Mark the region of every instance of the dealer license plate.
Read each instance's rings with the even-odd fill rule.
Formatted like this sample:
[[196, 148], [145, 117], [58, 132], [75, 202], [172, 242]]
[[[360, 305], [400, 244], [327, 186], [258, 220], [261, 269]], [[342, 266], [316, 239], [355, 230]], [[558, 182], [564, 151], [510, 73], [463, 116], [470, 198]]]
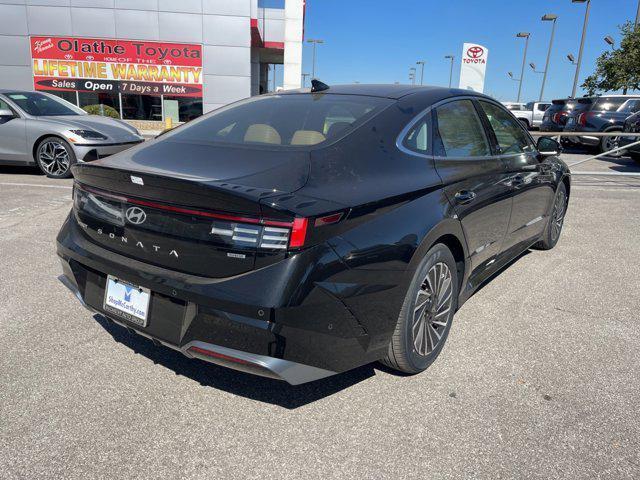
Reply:
[[148, 309], [150, 301], [150, 290], [146, 288], [137, 286], [117, 278], [110, 275], [107, 278], [103, 307], [106, 312], [113, 314], [139, 326], [146, 327], [147, 321]]

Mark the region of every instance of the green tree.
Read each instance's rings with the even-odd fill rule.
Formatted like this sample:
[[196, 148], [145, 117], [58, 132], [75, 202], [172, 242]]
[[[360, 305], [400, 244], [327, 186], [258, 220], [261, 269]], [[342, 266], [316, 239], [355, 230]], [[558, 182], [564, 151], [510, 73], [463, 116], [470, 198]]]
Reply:
[[640, 28], [635, 28], [631, 22], [627, 22], [619, 28], [622, 38], [619, 46], [612, 51], [606, 51], [598, 57], [594, 73], [587, 77], [582, 85], [589, 95], [605, 92], [622, 90], [625, 95], [628, 90], [640, 90]]

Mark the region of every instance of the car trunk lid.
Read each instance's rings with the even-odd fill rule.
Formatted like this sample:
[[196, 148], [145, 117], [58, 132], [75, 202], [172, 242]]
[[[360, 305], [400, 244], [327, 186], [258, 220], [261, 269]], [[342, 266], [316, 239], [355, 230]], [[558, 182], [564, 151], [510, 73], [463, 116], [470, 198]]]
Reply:
[[287, 209], [273, 208], [264, 201], [268, 197], [290, 194], [305, 184], [309, 169], [308, 152], [266, 150], [189, 145], [166, 141], [159, 141], [152, 145], [87, 164], [79, 164], [73, 168], [76, 184], [74, 195], [74, 214], [77, 221], [92, 241], [116, 253], [181, 272], [210, 277], [227, 277], [240, 274], [284, 258], [296, 223], [295, 215]]

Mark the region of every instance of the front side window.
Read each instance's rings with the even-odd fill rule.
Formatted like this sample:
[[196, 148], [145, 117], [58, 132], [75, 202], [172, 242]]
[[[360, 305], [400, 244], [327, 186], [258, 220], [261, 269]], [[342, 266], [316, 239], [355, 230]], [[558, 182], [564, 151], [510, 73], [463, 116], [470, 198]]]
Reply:
[[476, 157], [489, 156], [491, 152], [481, 123], [474, 106], [470, 100], [460, 100], [447, 103], [435, 109], [435, 116], [437, 123], [435, 130], [436, 136], [434, 147], [437, 155], [451, 157]]
[[495, 134], [501, 154], [517, 154], [531, 152], [535, 150], [527, 135], [517, 121], [512, 118], [506, 111], [494, 104], [480, 100], [479, 102]]
[[390, 99], [365, 96], [330, 94], [286, 94], [256, 97], [219, 109], [194, 121], [189, 125], [166, 137], [175, 141], [277, 146], [284, 147], [300, 147], [317, 145], [348, 132], [394, 102]]
[[84, 113], [76, 107], [58, 98], [34, 92], [16, 92], [6, 94], [7, 97], [14, 102], [29, 115], [38, 116], [66, 116], [79, 115]]

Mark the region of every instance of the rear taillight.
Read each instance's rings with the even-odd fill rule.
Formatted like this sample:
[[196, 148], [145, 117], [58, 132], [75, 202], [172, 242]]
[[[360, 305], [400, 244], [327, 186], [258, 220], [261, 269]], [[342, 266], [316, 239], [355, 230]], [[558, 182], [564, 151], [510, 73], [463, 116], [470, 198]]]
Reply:
[[554, 123], [559, 124], [560, 113], [558, 112], [554, 114], [552, 118]]
[[581, 126], [586, 126], [588, 119], [592, 117], [594, 115], [590, 112], [586, 112], [582, 113], [578, 116], [577, 123]]
[[308, 218], [295, 218], [292, 226], [291, 235], [289, 241], [289, 248], [299, 248], [304, 246], [308, 225]]

